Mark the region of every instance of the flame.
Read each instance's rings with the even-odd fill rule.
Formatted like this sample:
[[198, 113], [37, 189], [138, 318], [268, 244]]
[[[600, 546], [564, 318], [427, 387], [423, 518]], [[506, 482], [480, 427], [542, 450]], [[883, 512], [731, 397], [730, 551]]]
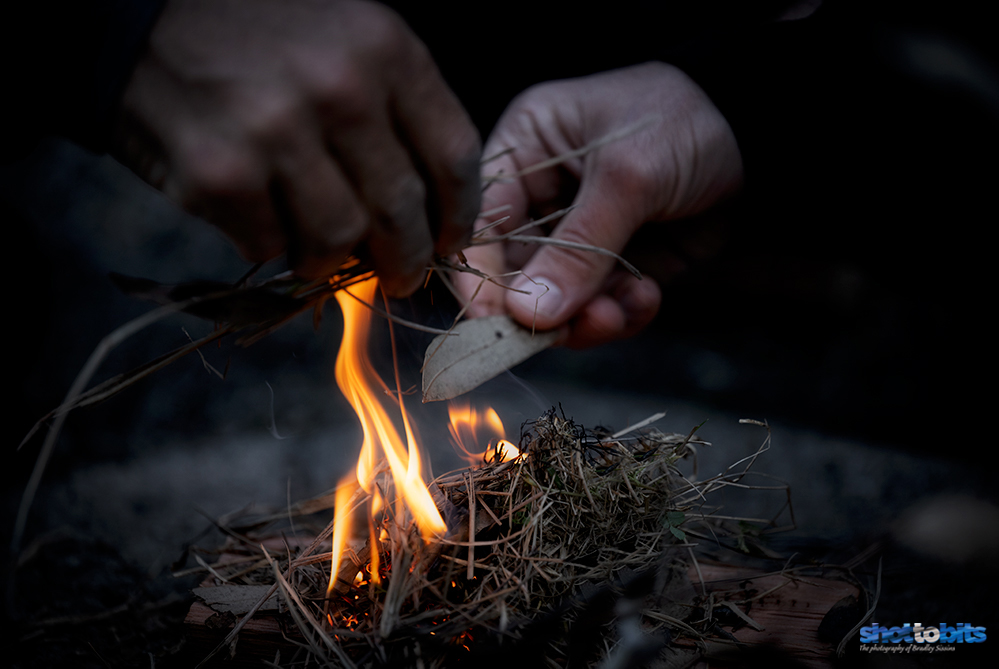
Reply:
[[[369, 495], [369, 531], [371, 551], [370, 575], [373, 582], [378, 582], [378, 536], [375, 519], [385, 503], [382, 495], [385, 491], [374, 484], [379, 465], [384, 460], [388, 465], [397, 498], [397, 513], [400, 517], [407, 508], [425, 540], [445, 532], [446, 526], [422, 478], [421, 459], [412, 427], [401, 395], [390, 390], [371, 364], [367, 348], [370, 333], [371, 311], [366, 305], [374, 302], [377, 289], [377, 279], [373, 277], [336, 293], [344, 318], [344, 332], [335, 367], [337, 384], [361, 421], [363, 433], [362, 449], [353, 476], [348, 476], [338, 487], [335, 499], [334, 527], [332, 551], [333, 559], [328, 594], [333, 591], [348, 539], [352, 532], [349, 501], [358, 486]], [[390, 413], [398, 411], [404, 430], [405, 442], [401, 439]], [[355, 575], [350, 575], [346, 580], [351, 581]]]
[[[516, 459], [521, 455], [517, 447], [505, 438], [505, 428], [496, 411], [490, 407], [481, 413], [469, 404], [450, 403], [448, 408], [450, 421], [449, 430], [453, 438], [453, 444], [460, 454], [473, 465], [485, 462], [504, 462]], [[488, 443], [485, 451], [475, 453], [471, 449], [478, 449], [483, 442]]]

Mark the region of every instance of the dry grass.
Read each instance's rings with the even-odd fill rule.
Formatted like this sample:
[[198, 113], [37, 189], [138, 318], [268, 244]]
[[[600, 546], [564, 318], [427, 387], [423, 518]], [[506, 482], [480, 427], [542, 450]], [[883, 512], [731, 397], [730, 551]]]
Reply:
[[[696, 482], [684, 477], [676, 465], [705, 443], [694, 434], [670, 434], [642, 426], [616, 433], [586, 430], [553, 410], [524, 427], [520, 445], [522, 456], [507, 462], [491, 462], [439, 476], [430, 487], [449, 528], [447, 535], [424, 543], [408, 515], [391, 505], [376, 521], [377, 546], [359, 539], [344, 559], [332, 598], [326, 595], [331, 556], [327, 551], [332, 522], [303, 550], [288, 545], [281, 555], [262, 548], [262, 537], [275, 535], [254, 520], [251, 536], [232, 529], [220, 561], [202, 566], [218, 582], [267, 584], [282, 594], [282, 616], [297, 632], [300, 659], [338, 667], [408, 664], [436, 668], [464, 660], [483, 666], [505, 653], [539, 653], [560, 667], [581, 648], [577, 629], [595, 627], [587, 639], [594, 663], [633, 643], [610, 623], [621, 619], [620, 596], [605, 594], [614, 588], [636, 591], [647, 621], [695, 641], [702, 635], [675, 610], [691, 604], [695, 593], [687, 586], [686, 601], [665, 601], [690, 563], [689, 538], [692, 534], [720, 537], [731, 534], [733, 523], [714, 517], [707, 503], [712, 492], [728, 485], [745, 486], [741, 480], [758, 455], [768, 448], [769, 436], [756, 455], [707, 480]], [[601, 593], [608, 605], [595, 612], [573, 604], [580, 592]], [[250, 614], [232, 631], [216, 652], [234, 643]], [[367, 509], [366, 493], [358, 492], [349, 504]], [[372, 554], [378, 555], [378, 582], [371, 576]], [[384, 480], [379, 484], [391, 500], [391, 490]], [[311, 511], [320, 505], [310, 501], [302, 510]], [[660, 597], [647, 599], [654, 586]]]

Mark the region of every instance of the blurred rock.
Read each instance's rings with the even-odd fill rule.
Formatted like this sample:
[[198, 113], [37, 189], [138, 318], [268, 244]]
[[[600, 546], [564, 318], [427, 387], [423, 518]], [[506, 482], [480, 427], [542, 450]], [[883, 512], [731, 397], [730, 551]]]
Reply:
[[908, 548], [927, 557], [958, 564], [973, 562], [984, 564], [995, 564], [999, 559], [999, 506], [985, 500], [963, 495], [940, 495], [920, 501], [906, 510], [892, 528], [892, 534], [897, 541]]

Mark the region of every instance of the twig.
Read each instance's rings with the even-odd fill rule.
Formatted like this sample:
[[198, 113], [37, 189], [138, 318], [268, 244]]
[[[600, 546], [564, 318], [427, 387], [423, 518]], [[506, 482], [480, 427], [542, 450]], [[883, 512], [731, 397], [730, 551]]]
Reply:
[[642, 275], [640, 271], [618, 254], [601, 247], [554, 238], [529, 235], [513, 235], [505, 238], [506, 241], [513, 241], [527, 243], [531, 243], [554, 246], [589, 252], [614, 258], [620, 263], [635, 277], [641, 279]]
[[479, 229], [473, 236], [473, 240], [469, 243], [469, 247], [487, 245], [512, 239], [524, 232], [532, 228], [540, 226], [562, 217], [577, 207], [574, 205], [556, 211], [548, 215], [536, 220], [530, 221], [509, 232], [498, 235], [483, 238], [480, 234], [504, 221], [506, 219], [501, 219]]
[[847, 642], [868, 622], [875, 612], [880, 595], [882, 579], [882, 558], [879, 557], [875, 592], [873, 600], [869, 609], [864, 616], [843, 638], [837, 646], [836, 651], [838, 657], [842, 657], [844, 653]]
[[617, 131], [608, 134], [582, 147], [534, 164], [520, 170], [510, 176], [495, 175], [483, 177], [483, 183], [488, 184], [495, 181], [511, 180], [522, 177], [537, 171], [558, 165], [591, 152], [604, 145], [624, 138], [650, 125], [660, 117], [656, 115], [649, 115]]
[[[197, 302], [197, 298], [187, 301], [158, 308], [121, 326], [102, 339], [72, 384], [62, 404], [69, 405], [75, 401], [111, 350], [133, 334], [173, 313]], [[10, 545], [11, 564], [16, 564], [26, 525], [28, 513], [32, 504], [43, 474], [67, 415], [68, 410], [57, 414], [55, 420], [44, 441], [37, 457], [36, 462], [20, 502]], [[8, 609], [13, 612], [16, 570], [11, 569], [9, 574], [8, 587]]]
[[452, 335], [453, 333], [448, 330], [443, 330], [421, 325], [393, 315], [363, 300], [352, 293], [344, 287], [343, 292], [351, 297], [374, 312], [387, 319], [416, 330], [433, 334], [444, 335]]

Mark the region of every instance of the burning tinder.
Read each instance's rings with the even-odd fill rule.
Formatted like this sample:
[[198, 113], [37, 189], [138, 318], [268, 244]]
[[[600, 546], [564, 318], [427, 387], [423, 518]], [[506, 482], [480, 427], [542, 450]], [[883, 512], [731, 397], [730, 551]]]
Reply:
[[[403, 516], [409, 512], [425, 541], [446, 531], [446, 526], [422, 478], [421, 457], [401, 392], [391, 390], [376, 372], [368, 354], [367, 343], [370, 337], [371, 311], [366, 305], [374, 302], [377, 290], [377, 279], [373, 277], [335, 293], [344, 316], [344, 333], [336, 363], [336, 379], [339, 387], [361, 421], [363, 442], [355, 473], [342, 481], [337, 490], [332, 551], [333, 561], [327, 595], [337, 586], [337, 576], [351, 533], [352, 500], [358, 487], [367, 493], [371, 579], [378, 583], [378, 518], [385, 510], [389, 484], [395, 493], [395, 526], [404, 526]], [[399, 434], [393, 417], [401, 422], [405, 439]], [[383, 475], [386, 464], [389, 476]]]
[[[492, 407], [480, 412], [469, 404], [452, 402], [449, 406], [449, 428], [456, 450], [473, 466], [487, 463], [512, 461], [521, 456], [519, 449], [512, 443], [505, 439], [505, 430], [503, 424], [496, 411]], [[476, 449], [484, 442], [489, 445], [484, 452], [475, 453], [471, 449]]]

